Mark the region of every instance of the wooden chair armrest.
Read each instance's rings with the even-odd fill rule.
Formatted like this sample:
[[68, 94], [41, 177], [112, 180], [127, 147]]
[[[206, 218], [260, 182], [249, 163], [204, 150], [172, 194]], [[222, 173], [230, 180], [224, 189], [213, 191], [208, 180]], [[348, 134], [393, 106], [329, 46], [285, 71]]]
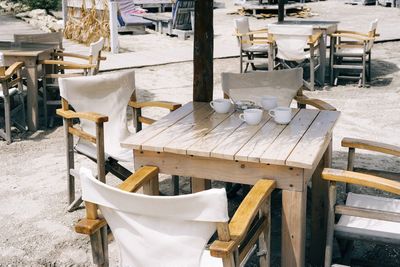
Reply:
[[332, 34], [347, 34], [358, 35], [368, 37], [368, 34], [354, 31], [344, 30], [338, 30]]
[[326, 180], [337, 182], [341, 182], [353, 184], [370, 187], [392, 193], [400, 195], [400, 182], [387, 179], [376, 176], [355, 172], [341, 170], [328, 168], [325, 168], [322, 173], [322, 178]]
[[24, 65], [24, 63], [22, 62], [15, 62], [9, 67], [5, 70], [4, 76], [0, 76], [1, 79], [7, 79], [11, 78], [12, 75], [16, 74], [17, 71], [21, 69]]
[[173, 111], [181, 107], [181, 104], [172, 102], [164, 101], [151, 101], [143, 102], [131, 101], [127, 104], [130, 106], [134, 108], [154, 107], [157, 107], [169, 109], [171, 111]]
[[107, 122], [108, 120], [108, 116], [107, 116], [92, 112], [75, 112], [71, 110], [56, 109], [56, 114], [64, 118], [69, 119], [76, 119], [74, 118], [84, 119], [98, 123]]
[[74, 53], [64, 52], [58, 52], [54, 53], [55, 56], [64, 57], [70, 57], [82, 59], [88, 60], [91, 58], [88, 56], [82, 55]]
[[225, 241], [215, 240], [210, 246], [209, 248], [211, 256], [221, 258], [225, 257], [232, 253], [237, 247], [239, 242], [235, 240], [227, 241]]
[[275, 188], [276, 184], [274, 180], [269, 180], [261, 179], [256, 183], [250, 191], [242, 202], [232, 218], [229, 224], [229, 229], [230, 235], [233, 240], [237, 240], [241, 241], [246, 234], [255, 216], [258, 215], [258, 212], [261, 206], [267, 199], [271, 193]]
[[314, 44], [316, 44], [320, 38], [322, 34], [322, 32], [318, 32], [309, 37], [308, 43], [309, 45]]
[[367, 41], [373, 40], [375, 39], [374, 37], [364, 36], [357, 35], [344, 33], [335, 33], [330, 36], [337, 37], [342, 37], [357, 40], [366, 42]]
[[303, 95], [301, 96], [296, 96], [295, 99], [299, 104], [309, 105], [321, 110], [325, 110], [336, 111], [336, 108], [324, 101], [317, 99], [312, 99]]
[[355, 148], [360, 149], [378, 152], [386, 154], [388, 154], [400, 157], [400, 147], [383, 143], [360, 139], [350, 138], [343, 138], [341, 143], [343, 147]]
[[58, 65], [65, 69], [89, 69], [94, 68], [97, 66], [93, 64], [83, 64], [66, 61], [60, 60], [43, 60], [38, 62], [40, 63], [38, 64], [45, 65]]
[[101, 228], [105, 226], [107, 223], [105, 219], [90, 219], [84, 218], [77, 222], [74, 228], [75, 228], [75, 232], [82, 234], [91, 235], [96, 232]]
[[158, 179], [158, 175], [159, 171], [158, 167], [150, 166], [144, 166], [131, 175], [123, 182], [118, 186], [118, 188], [124, 191], [131, 192], [136, 192], [138, 189], [142, 187], [144, 183], [148, 182], [152, 179]]

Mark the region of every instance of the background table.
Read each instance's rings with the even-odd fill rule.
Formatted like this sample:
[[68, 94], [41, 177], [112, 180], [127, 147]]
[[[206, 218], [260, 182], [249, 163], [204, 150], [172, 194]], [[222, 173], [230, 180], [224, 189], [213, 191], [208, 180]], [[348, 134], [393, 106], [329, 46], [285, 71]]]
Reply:
[[24, 43], [18, 44], [10, 42], [0, 42], [0, 52], [4, 54], [6, 66], [18, 61], [24, 62], [26, 71], [24, 73], [27, 79], [27, 119], [28, 129], [31, 131], [36, 131], [39, 125], [38, 102], [38, 73], [37, 62], [40, 60], [49, 59], [52, 53], [57, 46], [52, 44], [44, 44]]
[[333, 21], [311, 20], [285, 20], [281, 22], [277, 22], [277, 24], [290, 25], [311, 25], [315, 31], [321, 31], [322, 35], [320, 39], [320, 43], [319, 50], [321, 63], [319, 68], [317, 77], [322, 87], [325, 83], [326, 67], [326, 56], [327, 40], [327, 36], [337, 31], [337, 28], [339, 21]]
[[326, 230], [327, 185], [320, 177], [323, 167], [330, 165], [332, 130], [340, 113], [335, 111], [321, 111], [313, 109], [293, 109], [291, 122], [287, 125], [278, 125], [265, 113], [260, 125], [250, 126], [240, 120], [237, 112], [218, 114], [213, 111], [208, 103], [189, 103], [124, 141], [121, 146], [133, 149], [135, 169], [145, 165], [151, 165], [159, 167], [161, 173], [194, 177], [192, 187], [196, 191], [204, 189], [204, 179], [208, 179], [245, 184], [255, 184], [257, 180], [263, 178], [276, 180], [278, 188], [282, 189], [282, 266], [304, 266], [305, 259], [307, 182], [313, 177], [313, 253], [319, 256], [314, 260], [320, 262], [323, 258]]

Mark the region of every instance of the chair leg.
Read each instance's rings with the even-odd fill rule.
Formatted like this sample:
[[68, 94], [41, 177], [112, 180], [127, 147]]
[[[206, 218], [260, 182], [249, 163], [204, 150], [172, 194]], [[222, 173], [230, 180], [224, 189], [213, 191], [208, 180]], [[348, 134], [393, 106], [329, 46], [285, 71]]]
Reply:
[[243, 55], [241, 51], [240, 54], [240, 73], [243, 73]]
[[101, 236], [103, 252], [104, 263], [103, 265], [104, 267], [108, 267], [109, 265], [108, 248], [108, 234], [107, 225], [101, 228]]
[[10, 101], [10, 97], [7, 93], [4, 98], [5, 117], [5, 131], [6, 137], [5, 137], [7, 144], [10, 144], [11, 142], [11, 124]]
[[314, 57], [314, 50], [312, 47], [310, 50], [310, 88], [308, 88], [312, 91], [314, 91], [315, 81], [315, 69], [314, 64], [315, 66]]
[[362, 68], [361, 81], [362, 87], [365, 87], [366, 73], [366, 55], [364, 54], [362, 58], [362, 66], [363, 64]]
[[105, 258], [103, 246], [104, 246], [102, 230], [101, 228], [99, 231], [97, 231], [91, 235], [90, 234], [90, 239], [91, 247], [92, 251], [93, 263], [98, 266], [108, 266], [104, 264], [106, 263]]
[[173, 195], [179, 195], [179, 176], [176, 175], [172, 175], [172, 181], [173, 191]]
[[371, 52], [373, 51], [370, 51], [368, 55], [368, 77], [367, 75], [368, 79], [368, 82], [371, 82], [371, 76], [372, 78], [371, 71]]
[[68, 132], [70, 125], [72, 125], [72, 121], [68, 119], [63, 119], [64, 123], [64, 133], [66, 137], [66, 144], [67, 172], [67, 176], [68, 198], [68, 204], [72, 204], [74, 202], [75, 198], [75, 178], [73, 174], [71, 172], [74, 168], [74, 157], [73, 140], [73, 136]]
[[48, 116], [47, 103], [47, 93], [46, 78], [44, 77], [42, 78], [43, 90], [43, 105], [44, 117], [44, 121], [45, 129], [47, 129]]
[[263, 231], [259, 238], [259, 250], [260, 256], [259, 260], [260, 262], [260, 266], [270, 267], [270, 243], [271, 221], [271, 211], [270, 213], [271, 207], [270, 209], [271, 201], [271, 196], [269, 196], [267, 201], [266, 202], [261, 208], [260, 215], [264, 216], [266, 219], [266, 227]]
[[334, 210], [336, 202], [336, 184], [335, 182], [331, 182], [329, 186], [329, 193], [328, 197], [329, 201], [328, 212], [328, 217], [327, 224], [328, 222], [327, 230], [327, 234], [325, 252], [325, 261], [324, 266], [327, 267], [331, 267], [332, 259], [333, 245], [334, 231], [334, 227], [335, 215]]

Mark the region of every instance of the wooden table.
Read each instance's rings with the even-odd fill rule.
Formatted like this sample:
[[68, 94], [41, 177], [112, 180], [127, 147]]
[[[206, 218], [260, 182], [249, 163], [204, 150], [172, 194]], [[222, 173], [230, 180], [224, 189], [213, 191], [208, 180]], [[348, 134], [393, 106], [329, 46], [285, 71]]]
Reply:
[[311, 20], [285, 20], [281, 22], [277, 22], [277, 24], [288, 25], [309, 25], [313, 26], [314, 31], [321, 31], [322, 35], [320, 39], [319, 53], [321, 62], [320, 63], [320, 67], [318, 70], [317, 79], [322, 87], [325, 83], [326, 67], [326, 56], [327, 40], [327, 36], [337, 31], [337, 28], [339, 21], [333, 21]]
[[193, 177], [192, 191], [197, 191], [205, 189], [205, 179], [217, 180], [251, 185], [263, 178], [276, 180], [278, 188], [282, 189], [282, 266], [304, 266], [305, 260], [307, 182], [313, 179], [313, 217], [313, 252], [317, 257], [315, 261], [321, 263], [324, 255], [326, 229], [327, 185], [320, 177], [323, 166], [330, 166], [332, 131], [340, 113], [335, 111], [321, 111], [313, 109], [293, 109], [293, 120], [287, 125], [278, 125], [266, 113], [258, 126], [250, 126], [239, 119], [238, 113], [216, 114], [207, 103], [189, 103], [124, 141], [121, 146], [133, 149], [135, 169], [145, 165], [158, 166], [161, 173]]
[[39, 125], [38, 102], [38, 74], [37, 61], [45, 59], [49, 59], [52, 53], [57, 46], [52, 44], [43, 44], [23, 43], [18, 45], [12, 42], [0, 42], [0, 52], [4, 54], [6, 65], [10, 65], [15, 62], [19, 61], [24, 62], [26, 71], [25, 70], [27, 81], [27, 119], [28, 129], [31, 131], [36, 131]]

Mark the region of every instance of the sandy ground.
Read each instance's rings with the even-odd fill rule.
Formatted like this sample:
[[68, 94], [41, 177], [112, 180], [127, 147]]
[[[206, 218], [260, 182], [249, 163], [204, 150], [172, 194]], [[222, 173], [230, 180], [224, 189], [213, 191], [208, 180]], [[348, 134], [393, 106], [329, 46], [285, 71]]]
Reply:
[[[77, 235], [73, 230], [74, 223], [85, 214], [83, 210], [70, 213], [66, 212], [66, 179], [64, 143], [62, 126], [50, 130], [20, 135], [20, 139], [10, 145], [0, 142], [0, 266], [91, 266], [91, 258], [89, 240], [86, 236]], [[307, 92], [307, 95], [325, 100], [343, 112], [335, 128], [333, 145], [334, 149], [333, 166], [339, 168], [345, 168], [346, 161], [345, 154], [346, 150], [340, 147], [340, 140], [345, 136], [357, 137], [400, 145], [400, 54], [399, 43], [376, 44], [373, 55], [373, 81], [370, 88], [359, 88], [353, 84], [342, 85], [332, 88], [327, 86], [323, 91]], [[139, 98], [145, 100], [166, 100], [186, 103], [192, 99], [192, 62], [188, 62], [136, 69], [136, 80]], [[400, 266], [400, 251], [387, 246], [364, 244], [361, 249], [356, 251], [356, 257], [378, 262], [377, 266]], [[361, 153], [355, 162], [358, 167], [378, 168], [400, 173], [400, 159], [372, 153]], [[220, 72], [238, 72], [238, 58], [214, 60], [214, 98], [221, 97]], [[273, 266], [279, 266], [279, 226], [280, 214], [279, 195], [274, 199], [272, 248]], [[115, 266], [117, 262], [117, 247], [113, 241], [110, 246], [111, 265]], [[171, 193], [168, 176], [163, 176], [162, 192]], [[78, 156], [78, 167], [83, 165], [93, 167], [93, 163]], [[150, 110], [148, 114], [160, 117], [165, 114], [162, 110]], [[109, 180], [111, 184], [118, 183], [116, 179], [110, 176]], [[188, 184], [185, 180], [183, 191], [188, 192]], [[226, 22], [227, 26], [231, 32], [231, 22]], [[128, 168], [132, 169], [132, 164], [126, 164]]]

